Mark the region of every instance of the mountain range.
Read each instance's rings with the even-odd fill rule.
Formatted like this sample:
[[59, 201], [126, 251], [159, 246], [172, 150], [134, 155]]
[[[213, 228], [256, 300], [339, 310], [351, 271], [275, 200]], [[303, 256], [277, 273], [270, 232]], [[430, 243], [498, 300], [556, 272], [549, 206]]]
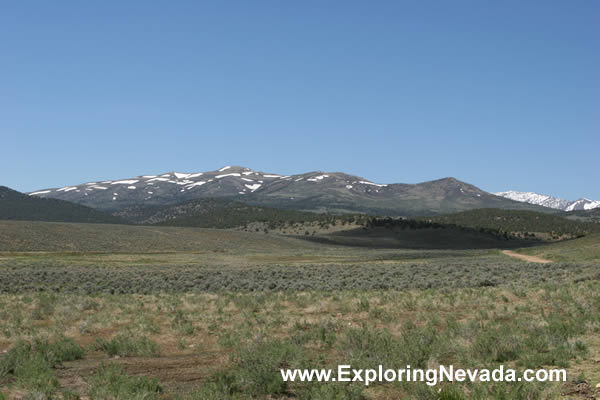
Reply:
[[339, 213], [354, 212], [394, 216], [434, 215], [480, 208], [520, 209], [542, 211], [549, 211], [548, 208], [494, 195], [454, 178], [446, 178], [415, 184], [380, 184], [360, 177], [338, 172], [311, 172], [293, 175], [285, 175], [262, 172], [239, 166], [226, 166], [215, 171], [187, 173], [172, 172], [156, 175], [142, 175], [123, 179], [88, 182], [66, 187], [41, 189], [28, 194], [34, 197], [59, 199], [114, 213], [124, 208], [143, 205], [147, 206], [175, 204], [202, 198], [222, 198], [256, 205], [306, 211]]
[[505, 198], [530, 204], [538, 205], [568, 212], [580, 210], [588, 210], [600, 207], [600, 201], [596, 201], [584, 198], [573, 201], [566, 200], [564, 199], [536, 193], [530, 192], [507, 191], [505, 192], [498, 192], [494, 194]]

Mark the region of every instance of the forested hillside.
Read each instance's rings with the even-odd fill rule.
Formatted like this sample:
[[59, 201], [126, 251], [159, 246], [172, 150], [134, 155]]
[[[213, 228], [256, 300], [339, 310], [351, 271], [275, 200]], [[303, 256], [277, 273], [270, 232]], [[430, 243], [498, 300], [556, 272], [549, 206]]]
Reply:
[[431, 217], [424, 217], [419, 220], [443, 224], [448, 224], [515, 235], [521, 237], [536, 237], [541, 239], [556, 240], [582, 236], [592, 232], [600, 232], [600, 225], [592, 223], [575, 221], [556, 215], [528, 211], [493, 209], [477, 209], [453, 214]]
[[131, 207], [118, 211], [115, 215], [137, 224], [152, 224], [166, 226], [217, 228], [221, 229], [243, 227], [253, 223], [262, 223], [266, 228], [273, 229], [294, 224], [315, 223], [325, 226], [336, 223], [366, 221], [368, 217], [361, 215], [345, 215], [335, 216], [327, 214], [307, 212], [250, 205], [244, 203], [223, 199], [206, 198], [186, 202], [179, 204], [164, 206], [139, 206]]

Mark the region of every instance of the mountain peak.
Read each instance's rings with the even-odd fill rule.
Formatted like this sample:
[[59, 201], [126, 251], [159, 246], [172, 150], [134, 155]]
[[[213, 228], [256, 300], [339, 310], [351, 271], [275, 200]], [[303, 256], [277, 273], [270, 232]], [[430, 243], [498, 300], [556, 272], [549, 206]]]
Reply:
[[216, 170], [216, 172], [220, 172], [231, 171], [229, 172], [238, 171], [254, 171], [251, 169], [246, 167], [235, 165], [227, 165]]
[[581, 198], [577, 200], [573, 201], [532, 192], [507, 191], [505, 192], [500, 192], [494, 193], [495, 195], [517, 201], [543, 206], [564, 211], [585, 210], [600, 207], [600, 201], [595, 201], [585, 198]]
[[430, 182], [436, 182], [441, 183], [441, 182], [449, 184], [459, 185], [462, 184], [466, 184], [466, 183], [453, 177], [443, 177], [445, 178], [435, 179], [437, 180], [427, 181]]

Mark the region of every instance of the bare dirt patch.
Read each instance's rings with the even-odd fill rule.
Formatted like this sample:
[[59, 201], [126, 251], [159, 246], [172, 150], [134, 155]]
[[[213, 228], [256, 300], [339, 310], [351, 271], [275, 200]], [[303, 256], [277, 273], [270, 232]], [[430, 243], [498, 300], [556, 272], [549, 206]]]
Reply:
[[109, 358], [94, 356], [81, 360], [66, 362], [56, 370], [56, 374], [63, 388], [85, 393], [87, 385], [86, 381], [102, 363], [112, 362], [122, 365], [128, 374], [138, 376], [147, 376], [157, 378], [166, 389], [185, 392], [193, 390], [208, 379], [215, 371], [224, 366], [225, 357], [219, 352], [205, 352], [201, 354], [167, 356], [152, 358], [141, 357], [127, 358]]
[[503, 250], [502, 253], [508, 256], [523, 260], [523, 261], [535, 263], [551, 263], [552, 261], [550, 260], [535, 256], [527, 255], [516, 253], [510, 250]]

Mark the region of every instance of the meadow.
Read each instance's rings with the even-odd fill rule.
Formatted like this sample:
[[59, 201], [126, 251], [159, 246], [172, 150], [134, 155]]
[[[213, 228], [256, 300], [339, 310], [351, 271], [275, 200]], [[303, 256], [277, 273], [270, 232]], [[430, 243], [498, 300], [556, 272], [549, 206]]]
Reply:
[[[526, 263], [504, 255], [498, 249], [418, 250], [337, 246], [275, 235], [187, 228], [165, 228], [64, 224], [42, 224], [37, 242], [26, 242], [37, 251], [24, 251], [25, 244], [15, 241], [17, 231], [27, 232], [31, 224], [0, 225], [0, 365], [0, 399], [492, 399], [585, 399], [599, 397], [600, 369], [600, 267], [595, 256], [598, 242], [595, 236], [516, 251], [526, 254], [542, 254], [556, 262], [545, 264]], [[278, 368], [334, 368], [340, 363], [366, 369], [382, 364], [389, 368], [452, 366], [466, 368], [492, 368], [501, 364], [518, 369], [562, 367], [568, 371], [568, 383], [443, 383], [434, 387], [412, 382], [364, 385], [360, 383], [283, 383]]]

